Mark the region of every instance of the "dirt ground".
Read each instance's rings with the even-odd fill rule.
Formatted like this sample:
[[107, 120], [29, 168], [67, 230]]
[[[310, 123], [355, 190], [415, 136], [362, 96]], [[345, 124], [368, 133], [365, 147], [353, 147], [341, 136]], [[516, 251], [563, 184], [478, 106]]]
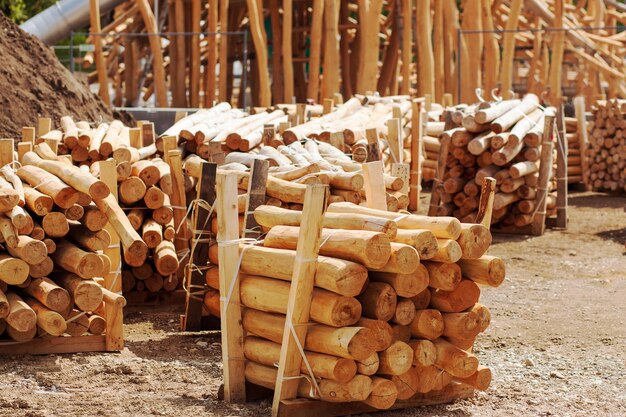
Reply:
[[[476, 350], [480, 361], [494, 371], [491, 389], [468, 400], [436, 407], [380, 413], [379, 417], [422, 416], [591, 416], [626, 416], [626, 239], [626, 198], [586, 193], [573, 195], [570, 200], [570, 226], [568, 231], [549, 231], [543, 237], [496, 236], [490, 254], [500, 256], [507, 261], [507, 279], [499, 289], [484, 289], [481, 301], [491, 309], [492, 325], [478, 340]], [[177, 331], [180, 308], [133, 307], [126, 312], [127, 347], [119, 354], [87, 354], [2, 358], [0, 362], [0, 416], [7, 416], [223, 416], [260, 416], [269, 414], [270, 401], [231, 406], [216, 399], [221, 380], [220, 333], [183, 334]]]

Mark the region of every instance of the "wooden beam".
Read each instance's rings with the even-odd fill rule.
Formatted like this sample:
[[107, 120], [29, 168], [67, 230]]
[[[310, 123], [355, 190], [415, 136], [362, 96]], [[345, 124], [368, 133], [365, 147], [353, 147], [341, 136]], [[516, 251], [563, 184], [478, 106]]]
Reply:
[[254, 103], [264, 107], [269, 107], [272, 103], [272, 97], [270, 83], [268, 64], [268, 56], [266, 36], [263, 22], [261, 18], [262, 12], [262, 0], [247, 0], [248, 10], [248, 16], [250, 20], [250, 29], [252, 36], [253, 43], [255, 48], [259, 80], [259, 103]]
[[299, 348], [304, 346], [308, 327], [302, 324], [308, 323], [313, 292], [313, 288], [323, 220], [323, 215], [326, 205], [327, 187], [322, 185], [309, 185], [306, 190], [294, 265], [288, 301], [287, 312], [280, 355], [272, 412], [272, 416], [278, 416], [282, 400], [295, 398], [300, 380], [292, 377], [299, 376], [304, 352]]
[[379, 45], [379, 35], [380, 25], [379, 20], [382, 9], [382, 0], [358, 0], [359, 38], [359, 69], [357, 72], [357, 78], [356, 93], [364, 94], [368, 91], [375, 91], [377, 87]]
[[174, 222], [174, 226], [176, 233], [174, 245], [178, 254], [180, 266], [178, 276], [183, 278], [184, 264], [188, 261], [189, 237], [189, 233], [186, 220], [186, 212], [187, 208], [181, 157], [180, 150], [170, 150], [168, 153], [168, 162], [172, 178], [172, 195], [170, 195], [170, 199], [173, 211]]
[[237, 266], [239, 255], [237, 201], [237, 176], [233, 174], [217, 174], [217, 184], [216, 188], [217, 198], [218, 247], [220, 296], [221, 328], [222, 349], [224, 384], [224, 398], [226, 402], [243, 402], [246, 398], [244, 369], [245, 361], [243, 350], [244, 335], [241, 323], [241, 314], [239, 284]]
[[[209, 261], [209, 249], [211, 236], [211, 221], [206, 205], [198, 204], [193, 211], [194, 225], [190, 265], [193, 267], [186, 269], [186, 306], [182, 331], [196, 331], [201, 330], [203, 299], [203, 291], [205, 284], [206, 269]], [[202, 162], [201, 175], [198, 184], [198, 199], [214, 206], [216, 197], [216, 175], [217, 165], [213, 163]]]
[[[481, 4], [481, 0], [477, 1], [471, 1], [464, 3], [463, 10], [462, 29], [465, 31], [471, 31], [474, 33], [465, 33], [461, 36], [463, 37], [467, 46], [468, 60], [461, 64], [464, 77], [462, 79], [462, 87], [461, 89], [463, 102], [472, 103], [476, 101], [475, 91], [477, 87], [483, 87], [482, 82], [481, 65], [482, 61], [483, 45], [482, 23]], [[491, 63], [486, 64], [491, 66]]]
[[111, 103], [108, 86], [107, 71], [106, 65], [103, 53], [103, 41], [102, 36], [94, 36], [93, 33], [101, 33], [100, 8], [99, 0], [90, 0], [90, 17], [91, 35], [94, 46], [94, 53], [98, 77], [99, 89], [99, 94], [104, 103], [109, 107]]

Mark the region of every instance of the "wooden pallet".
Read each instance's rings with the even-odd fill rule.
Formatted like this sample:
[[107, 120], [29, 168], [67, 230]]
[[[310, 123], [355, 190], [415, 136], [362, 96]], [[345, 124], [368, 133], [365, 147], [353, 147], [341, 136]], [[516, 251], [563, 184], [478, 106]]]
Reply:
[[23, 342], [7, 341], [0, 342], [0, 355], [22, 355], [26, 354], [35, 355], [66, 353], [93, 352], [110, 352], [121, 351], [124, 347], [123, 322], [123, 311], [126, 301], [124, 297], [107, 290], [103, 289], [106, 312], [106, 331], [104, 335], [87, 335], [74, 337], [68, 336], [36, 338], [32, 340]]

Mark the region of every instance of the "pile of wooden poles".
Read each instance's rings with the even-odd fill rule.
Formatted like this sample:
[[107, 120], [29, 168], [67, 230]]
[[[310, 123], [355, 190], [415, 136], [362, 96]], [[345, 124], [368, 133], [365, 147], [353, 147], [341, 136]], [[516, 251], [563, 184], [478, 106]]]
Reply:
[[0, 237], [2, 244], [0, 259], [0, 328], [11, 340], [23, 342], [36, 338], [67, 335], [80, 336], [87, 333], [97, 335], [104, 333], [106, 328], [106, 304], [124, 305], [126, 300], [105, 288], [111, 288], [111, 272], [117, 269], [120, 258], [119, 246], [111, 252], [112, 234], [121, 243], [126, 263], [139, 266], [144, 263], [147, 249], [140, 236], [133, 232], [127, 219], [106, 184], [71, 164], [67, 159], [59, 158], [46, 143], [36, 144], [26, 142], [20, 148], [20, 163], [14, 162], [13, 139], [0, 140], [0, 154], [4, 165], [0, 170]]
[[586, 158], [588, 166], [586, 183], [595, 190], [602, 191], [626, 191], [626, 101], [622, 100], [598, 101], [592, 108], [592, 119]]
[[[447, 149], [440, 153], [440, 162], [441, 182], [436, 189], [429, 213], [446, 216], [452, 215], [464, 222], [473, 222], [478, 211], [480, 187], [484, 178], [493, 177], [496, 181], [492, 223], [520, 227], [531, 224], [538, 209], [537, 201], [546, 200], [548, 216], [556, 211], [556, 198], [552, 191], [557, 188], [552, 176], [553, 142], [549, 139], [550, 148], [544, 151], [541, 144], [547, 142], [543, 137], [547, 118], [535, 94], [529, 94], [522, 99], [506, 100], [493, 103], [483, 102], [452, 112], [449, 116], [451, 126], [457, 126], [444, 132], [440, 139]], [[547, 181], [547, 195], [538, 199], [543, 187], [537, 185], [542, 181]], [[545, 172], [540, 170], [541, 164], [550, 165]]]
[[[222, 328], [228, 324], [230, 341], [247, 332], [240, 352], [245, 356], [245, 380], [275, 390], [275, 401], [287, 380], [295, 380], [297, 396], [332, 402], [359, 402], [375, 409], [387, 409], [395, 404], [428, 393], [459, 388], [459, 383], [483, 390], [490, 385], [491, 371], [480, 365], [472, 350], [475, 338], [489, 326], [490, 310], [479, 302], [480, 285], [496, 287], [504, 280], [505, 268], [502, 260], [485, 254], [492, 241], [488, 228], [478, 224], [462, 224], [455, 218], [397, 214], [344, 202], [329, 204], [319, 224], [319, 233], [311, 229], [307, 208], [317, 198], [324, 199], [325, 189], [308, 191], [303, 213], [261, 205], [254, 212], [254, 218], [266, 233], [259, 244], [238, 246], [225, 243], [239, 235], [235, 216], [221, 211], [237, 196], [218, 196], [219, 254], [210, 258], [220, 266], [207, 272], [205, 305], [213, 315], [228, 314], [228, 321], [222, 316]], [[294, 301], [294, 286], [308, 270], [314, 283], [311, 299]], [[286, 353], [292, 325], [301, 336], [304, 359], [297, 350]], [[218, 193], [234, 193], [235, 178], [228, 180], [220, 177], [237, 176], [218, 173]], [[237, 346], [224, 347], [225, 370], [235, 365], [228, 359], [237, 356]], [[237, 324], [232, 308], [241, 309], [241, 325]], [[311, 255], [317, 260], [312, 270], [304, 264]], [[305, 317], [298, 316], [302, 305], [311, 306]], [[225, 372], [227, 386], [237, 377]], [[236, 295], [227, 295], [225, 288], [235, 288]], [[233, 275], [232, 269], [239, 263], [241, 269]], [[220, 309], [220, 293], [225, 299]], [[241, 393], [231, 392], [231, 396], [241, 397]]]

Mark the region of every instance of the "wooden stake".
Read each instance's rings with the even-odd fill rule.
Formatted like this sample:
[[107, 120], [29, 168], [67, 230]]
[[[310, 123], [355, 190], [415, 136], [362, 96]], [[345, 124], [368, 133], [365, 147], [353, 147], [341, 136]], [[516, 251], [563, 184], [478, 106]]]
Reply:
[[228, 402], [238, 402], [245, 401], [246, 396], [244, 371], [245, 361], [243, 350], [244, 339], [241, 313], [237, 261], [239, 257], [237, 201], [237, 176], [233, 174], [218, 174], [216, 189], [217, 200], [216, 205], [217, 211], [218, 233], [219, 280], [221, 289], [220, 300], [222, 350], [224, 381], [224, 399]]
[[512, 89], [513, 67], [513, 63], [515, 52], [515, 31], [518, 27], [518, 23], [523, 3], [523, 0], [512, 0], [506, 26], [506, 32], [504, 33], [502, 42], [503, 46], [502, 58], [501, 77], [501, 95], [505, 98], [510, 98], [509, 93]]
[[421, 175], [422, 153], [422, 144], [421, 144], [423, 133], [422, 102], [417, 100], [413, 100], [412, 105], [412, 120], [411, 143], [411, 148], [409, 201], [409, 211], [415, 211], [419, 210], [419, 200], [421, 188]]
[[321, 52], [322, 34], [322, 29], [324, 10], [324, 0], [313, 0], [312, 9], [310, 40], [311, 40], [309, 62], [309, 77], [307, 89], [307, 98], [311, 99], [317, 102], [319, 97]]
[[[340, 87], [340, 82], [339, 77], [340, 67], [339, 44], [338, 40], [339, 34], [339, 29], [338, 25], [340, 1], [332, 0], [324, 0], [324, 46], [323, 63], [324, 73], [322, 81], [322, 85], [321, 98], [328, 99], [332, 98], [334, 93], [338, 92]], [[330, 108], [332, 109], [332, 103]]]
[[489, 229], [491, 225], [491, 220], [493, 208], [493, 203], [495, 195], [496, 181], [494, 178], [489, 177], [485, 177], [482, 182], [482, 186], [478, 209], [478, 213], [476, 217], [475, 223], [482, 225]]
[[556, 137], [557, 151], [557, 170], [556, 174], [557, 184], [557, 211], [556, 226], [560, 228], [567, 228], [568, 218], [567, 211], [567, 203], [568, 193], [567, 188], [568, 156], [568, 141], [566, 137], [566, 133], [564, 111], [564, 107], [562, 104], [558, 110], [556, 121], [556, 125], [557, 133]]
[[[229, 65], [228, 60], [228, 36], [225, 34], [228, 30], [229, 5], [230, 1], [228, 0], [219, 0], [220, 9], [219, 10], [219, 17], [220, 31], [219, 40], [220, 44], [219, 61], [220, 65], [219, 88], [219, 100], [222, 102], [226, 102], [229, 96], [228, 91], [228, 76], [227, 78], [228, 71], [227, 69]], [[289, 16], [292, 15], [290, 11]], [[286, 10], [284, 12], [286, 15]]]
[[284, 84], [284, 95], [283, 102], [288, 103], [292, 103], [294, 95], [293, 53], [292, 51], [293, 33], [293, 0], [283, 0], [282, 45], [283, 68]]
[[254, 210], [261, 205], [265, 204], [266, 194], [266, 185], [269, 168], [269, 162], [265, 160], [254, 159], [251, 169], [246, 200], [245, 224], [242, 233], [242, 237], [247, 238], [257, 238], [263, 233], [254, 217]]
[[[147, 32], [154, 34], [148, 37], [153, 60], [152, 67], [154, 78], [155, 93], [157, 106], [162, 107], [168, 107], [167, 92], [167, 88], [165, 78], [165, 68], [163, 59], [163, 55], [160, 36], [156, 35], [159, 31], [157, 24], [148, 0], [138, 0], [137, 3]], [[93, 1], [100, 1], [98, 0], [90, 0]], [[101, 40], [102, 37], [97, 38]]]
[[382, 210], [387, 210], [386, 191], [383, 172], [383, 166], [381, 161], [373, 161], [362, 164], [365, 192], [367, 200], [367, 207], [370, 208]]
[[207, 36], [207, 63], [205, 67], [205, 80], [204, 103], [204, 107], [208, 108], [212, 107], [215, 99], [216, 81], [217, 49], [217, 41], [218, 11], [218, 0], [209, 0], [209, 4], [207, 30], [210, 33]]
[[[121, 265], [120, 238], [109, 221], [104, 228], [109, 234], [111, 238], [111, 242], [108, 248], [104, 249], [104, 253], [110, 260], [111, 268], [108, 274], [104, 277], [105, 281], [105, 288], [115, 293], [121, 293], [122, 289], [121, 270]], [[100, 174], [100, 179], [108, 186], [113, 197], [117, 200], [118, 196], [117, 187], [117, 174], [115, 161], [112, 158], [107, 160], [99, 162]]]
[[[168, 151], [170, 171], [172, 176], [172, 184], [173, 192], [170, 198], [173, 210], [174, 220], [174, 226], [176, 233], [175, 242], [175, 248], [178, 253], [186, 252], [189, 248], [189, 234], [185, 215], [187, 208], [183, 174], [181, 156], [179, 150]], [[188, 256], [184, 256], [180, 255], [179, 263], [183, 266]], [[179, 271], [179, 276], [183, 276], [182, 271]]]
[[555, 115], [553, 109], [547, 109], [545, 116], [545, 122], [543, 134], [541, 158], [539, 177], [537, 187], [537, 192], [535, 200], [535, 213], [531, 229], [533, 235], [538, 236], [543, 235], [545, 228], [547, 198], [548, 194], [547, 189], [550, 178], [550, 174], [552, 170], [553, 146], [552, 136], [554, 127]]
[[413, 21], [412, 16], [412, 0], [402, 0], [400, 4], [401, 6], [401, 14], [402, 30], [401, 34], [402, 38], [402, 81], [400, 89], [400, 94], [410, 94], [411, 81], [412, 49], [412, 25]]
[[417, 45], [419, 92], [420, 95], [428, 94], [432, 96], [435, 94], [434, 57], [433, 52], [433, 48], [431, 40], [431, 30], [432, 26], [430, 20], [431, 0], [417, 0], [417, 17], [418, 21], [417, 28]]
[[323, 220], [323, 213], [326, 206], [326, 187], [319, 185], [307, 186], [302, 219], [296, 252], [296, 260], [294, 265], [282, 343], [276, 386], [272, 408], [272, 415], [277, 417], [282, 399], [296, 398], [299, 379], [286, 379], [299, 375], [302, 361], [302, 350], [307, 333], [307, 326], [296, 326], [307, 323], [309, 318], [321, 231]]
[[[587, 149], [589, 141], [586, 123], [585, 106], [585, 100], [584, 96], [579, 96], [574, 98], [575, 111], [577, 122], [577, 132], [579, 143], [579, 148], [581, 163], [583, 184], [585, 184], [586, 188], [590, 188], [589, 169], [587, 157]], [[19, 150], [19, 144], [18, 146], [18, 152]]]
[[257, 67], [259, 72], [259, 105], [263, 107], [269, 107], [272, 103], [268, 64], [268, 55], [266, 37], [262, 16], [262, 0], [247, 0], [248, 10], [248, 16], [250, 24], [250, 32], [251, 32], [256, 54]]

